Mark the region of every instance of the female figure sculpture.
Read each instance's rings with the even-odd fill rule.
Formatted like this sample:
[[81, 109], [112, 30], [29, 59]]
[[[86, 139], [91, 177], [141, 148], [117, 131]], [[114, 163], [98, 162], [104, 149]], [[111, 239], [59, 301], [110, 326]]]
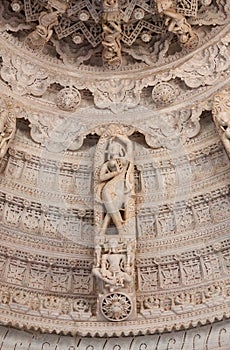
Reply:
[[12, 112], [4, 111], [3, 112], [0, 116], [0, 159], [2, 159], [6, 153], [8, 149], [10, 141], [13, 139], [16, 129], [16, 120], [15, 116]]
[[131, 159], [132, 151], [132, 145], [128, 137], [122, 135], [118, 135], [109, 140], [108, 151], [108, 160], [102, 165], [99, 176], [99, 180], [101, 181], [100, 192], [100, 198], [104, 206], [106, 213], [102, 225], [102, 234], [105, 234], [108, 227], [111, 221], [111, 219], [117, 229], [118, 233], [124, 233], [124, 224], [128, 218], [127, 205], [133, 186], [131, 175], [132, 165]]

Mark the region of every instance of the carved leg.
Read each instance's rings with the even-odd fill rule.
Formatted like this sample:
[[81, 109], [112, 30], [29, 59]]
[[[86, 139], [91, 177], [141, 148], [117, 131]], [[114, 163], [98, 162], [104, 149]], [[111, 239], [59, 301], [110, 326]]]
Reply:
[[111, 218], [109, 214], [107, 213], [105, 216], [103, 221], [101, 234], [105, 235], [103, 234], [105, 234], [110, 222]]

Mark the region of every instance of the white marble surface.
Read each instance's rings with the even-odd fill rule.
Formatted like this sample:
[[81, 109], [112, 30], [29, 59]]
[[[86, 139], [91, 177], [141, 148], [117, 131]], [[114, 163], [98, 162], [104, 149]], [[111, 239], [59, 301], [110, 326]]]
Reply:
[[222, 321], [216, 323], [184, 331], [180, 331], [158, 335], [141, 336], [122, 338], [112, 338], [108, 339], [100, 338], [85, 338], [45, 334], [33, 332], [27, 332], [5, 327], [0, 327], [0, 350], [230, 350], [230, 321]]

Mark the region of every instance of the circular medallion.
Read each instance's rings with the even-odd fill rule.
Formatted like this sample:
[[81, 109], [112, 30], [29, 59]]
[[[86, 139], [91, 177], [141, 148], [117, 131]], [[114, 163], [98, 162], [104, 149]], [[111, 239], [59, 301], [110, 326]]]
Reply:
[[188, 40], [184, 43], [181, 44], [186, 48], [191, 50], [196, 48], [198, 46], [199, 42], [199, 36], [194, 32], [190, 39]]
[[178, 90], [172, 84], [164, 82], [165, 83], [159, 83], [153, 88], [152, 93], [152, 98], [156, 105], [160, 105], [167, 104], [173, 101], [177, 95], [178, 94]]
[[129, 297], [123, 293], [117, 292], [118, 293], [113, 293], [107, 294], [104, 298], [101, 303], [101, 311], [104, 317], [109, 320], [112, 321], [122, 321], [128, 318], [130, 315], [132, 311], [132, 303]]
[[65, 111], [73, 111], [77, 108], [81, 101], [81, 95], [79, 91], [75, 88], [69, 87], [68, 88], [64, 88], [58, 92], [56, 100], [56, 103], [59, 108]]

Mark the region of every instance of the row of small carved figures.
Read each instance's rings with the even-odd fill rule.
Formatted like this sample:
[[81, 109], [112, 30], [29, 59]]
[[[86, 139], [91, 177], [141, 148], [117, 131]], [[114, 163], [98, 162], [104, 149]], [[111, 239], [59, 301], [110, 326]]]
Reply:
[[[85, 298], [77, 298], [73, 299], [67, 298], [62, 298], [52, 295], [47, 295], [47, 296], [35, 294], [24, 290], [15, 290], [4, 287], [0, 293], [1, 308], [9, 308], [13, 311], [27, 313], [33, 315], [58, 318], [62, 315], [68, 316], [73, 319], [89, 319], [92, 315], [96, 313], [96, 297], [89, 299]], [[163, 297], [153, 296], [154, 295], [144, 296], [137, 296], [137, 311], [145, 316], [149, 314], [171, 312], [187, 311], [198, 310], [201, 305], [211, 306], [218, 305], [229, 299], [230, 295], [230, 288], [221, 283], [216, 282], [208, 286], [202, 290], [184, 291], [178, 292], [178, 294], [173, 293], [173, 296], [168, 295]]]

